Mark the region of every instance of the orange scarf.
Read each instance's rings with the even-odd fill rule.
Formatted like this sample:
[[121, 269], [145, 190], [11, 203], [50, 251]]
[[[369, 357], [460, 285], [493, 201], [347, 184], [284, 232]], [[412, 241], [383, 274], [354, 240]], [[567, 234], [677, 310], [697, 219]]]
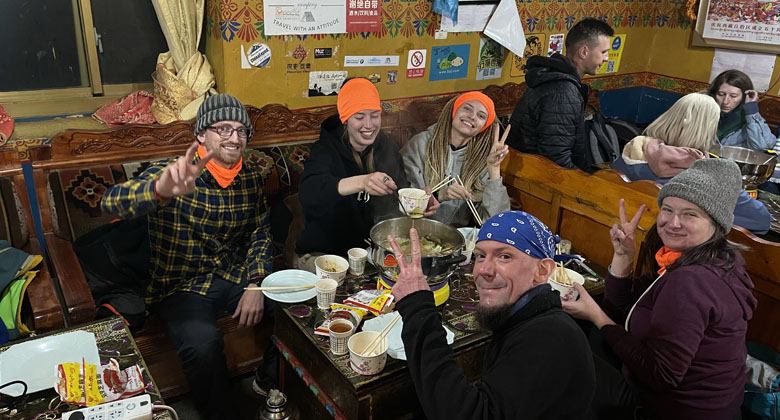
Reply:
[[660, 268], [658, 271], [659, 275], [664, 273], [667, 267], [673, 264], [682, 254], [682, 252], [672, 250], [664, 245], [658, 251], [655, 256], [656, 262], [659, 264]]
[[[216, 164], [213, 159], [206, 163], [206, 167], [222, 188], [227, 188], [232, 182], [242, 167], [242, 158], [230, 168], [225, 168]], [[198, 149], [198, 154], [201, 159], [208, 153], [203, 146], [199, 144]]]

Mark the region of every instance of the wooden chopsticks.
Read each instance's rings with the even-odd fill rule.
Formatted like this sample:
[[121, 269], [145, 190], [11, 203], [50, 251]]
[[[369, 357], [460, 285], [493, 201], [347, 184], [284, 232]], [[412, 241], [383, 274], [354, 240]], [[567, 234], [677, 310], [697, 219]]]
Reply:
[[[474, 217], [476, 222], [477, 222], [480, 227], [482, 226], [483, 222], [474, 204], [470, 199], [466, 199], [466, 202]], [[461, 186], [465, 188], [465, 186], [458, 174], [457, 176], [456, 174], [456, 179]]]
[[315, 285], [301, 285], [297, 286], [277, 286], [255, 287], [245, 287], [244, 290], [257, 291], [266, 291], [281, 290], [300, 289], [304, 290], [306, 289], [310, 289], [315, 287]]
[[401, 314], [397, 313], [395, 317], [382, 329], [377, 337], [369, 343], [366, 347], [360, 354], [367, 357], [373, 352], [375, 347], [384, 339], [397, 322], [401, 319]]
[[454, 181], [454, 178], [449, 175], [448, 174], [445, 178], [433, 187], [431, 189], [431, 194], [437, 191], [445, 186], [450, 183]]

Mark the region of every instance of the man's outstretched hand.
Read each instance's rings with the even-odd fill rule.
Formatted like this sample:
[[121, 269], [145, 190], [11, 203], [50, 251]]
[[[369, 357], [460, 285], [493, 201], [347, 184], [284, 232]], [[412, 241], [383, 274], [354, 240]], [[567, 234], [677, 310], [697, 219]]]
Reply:
[[388, 240], [392, 248], [400, 270], [398, 277], [395, 284], [392, 289], [392, 293], [396, 302], [399, 301], [408, 295], [421, 290], [431, 290], [423, 273], [421, 265], [421, 249], [418, 232], [413, 227], [409, 232], [411, 248], [411, 263], [407, 263], [400, 246], [392, 235], [388, 235]]
[[197, 162], [193, 162], [199, 144], [196, 140], [188, 149], [185, 155], [179, 158], [165, 168], [162, 175], [155, 185], [155, 190], [158, 195], [169, 198], [193, 193], [195, 189], [195, 181], [207, 164], [212, 159], [214, 152], [209, 152]]

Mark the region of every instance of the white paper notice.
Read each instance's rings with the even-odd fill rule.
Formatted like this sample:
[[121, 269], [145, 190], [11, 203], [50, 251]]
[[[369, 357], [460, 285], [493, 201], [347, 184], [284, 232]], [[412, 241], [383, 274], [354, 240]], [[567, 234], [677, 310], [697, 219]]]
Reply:
[[458, 10], [458, 20], [457, 24], [448, 17], [442, 15], [441, 20], [441, 30], [448, 32], [483, 32], [490, 17], [498, 4], [485, 4], [483, 5], [459, 5]]
[[754, 89], [760, 92], [766, 92], [769, 87], [770, 80], [773, 72], [776, 55], [749, 52], [715, 49], [711, 72], [709, 80], [711, 82], [717, 75], [726, 70], [733, 69], [739, 70], [749, 75], [754, 85]]
[[263, 7], [264, 11], [265, 35], [291, 35], [314, 34], [346, 33], [346, 0], [267, 0]]
[[383, 66], [399, 66], [399, 56], [345, 56], [344, 67], [360, 67]]

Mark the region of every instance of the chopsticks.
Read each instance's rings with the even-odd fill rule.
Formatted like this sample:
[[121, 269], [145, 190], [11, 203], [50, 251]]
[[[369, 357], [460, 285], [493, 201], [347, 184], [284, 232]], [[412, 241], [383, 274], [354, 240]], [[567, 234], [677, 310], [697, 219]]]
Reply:
[[[476, 222], [477, 222], [480, 227], [482, 226], [483, 222], [474, 204], [470, 199], [466, 199], [466, 202], [474, 217]], [[465, 188], [465, 186], [458, 174], [457, 176], [456, 174], [456, 179], [461, 186]]]
[[255, 291], [266, 291], [279, 290], [302, 289], [310, 289], [315, 287], [315, 285], [301, 285], [297, 286], [277, 286], [255, 287], [245, 287], [244, 290]]
[[454, 181], [454, 178], [449, 175], [448, 174], [445, 178], [433, 187], [431, 189], [431, 194], [437, 191], [445, 186], [450, 183]]
[[369, 343], [366, 347], [361, 353], [364, 356], [371, 356], [374, 349], [387, 335], [394, 326], [401, 318], [401, 314], [397, 313], [395, 317], [382, 329], [377, 337], [373, 341]]

